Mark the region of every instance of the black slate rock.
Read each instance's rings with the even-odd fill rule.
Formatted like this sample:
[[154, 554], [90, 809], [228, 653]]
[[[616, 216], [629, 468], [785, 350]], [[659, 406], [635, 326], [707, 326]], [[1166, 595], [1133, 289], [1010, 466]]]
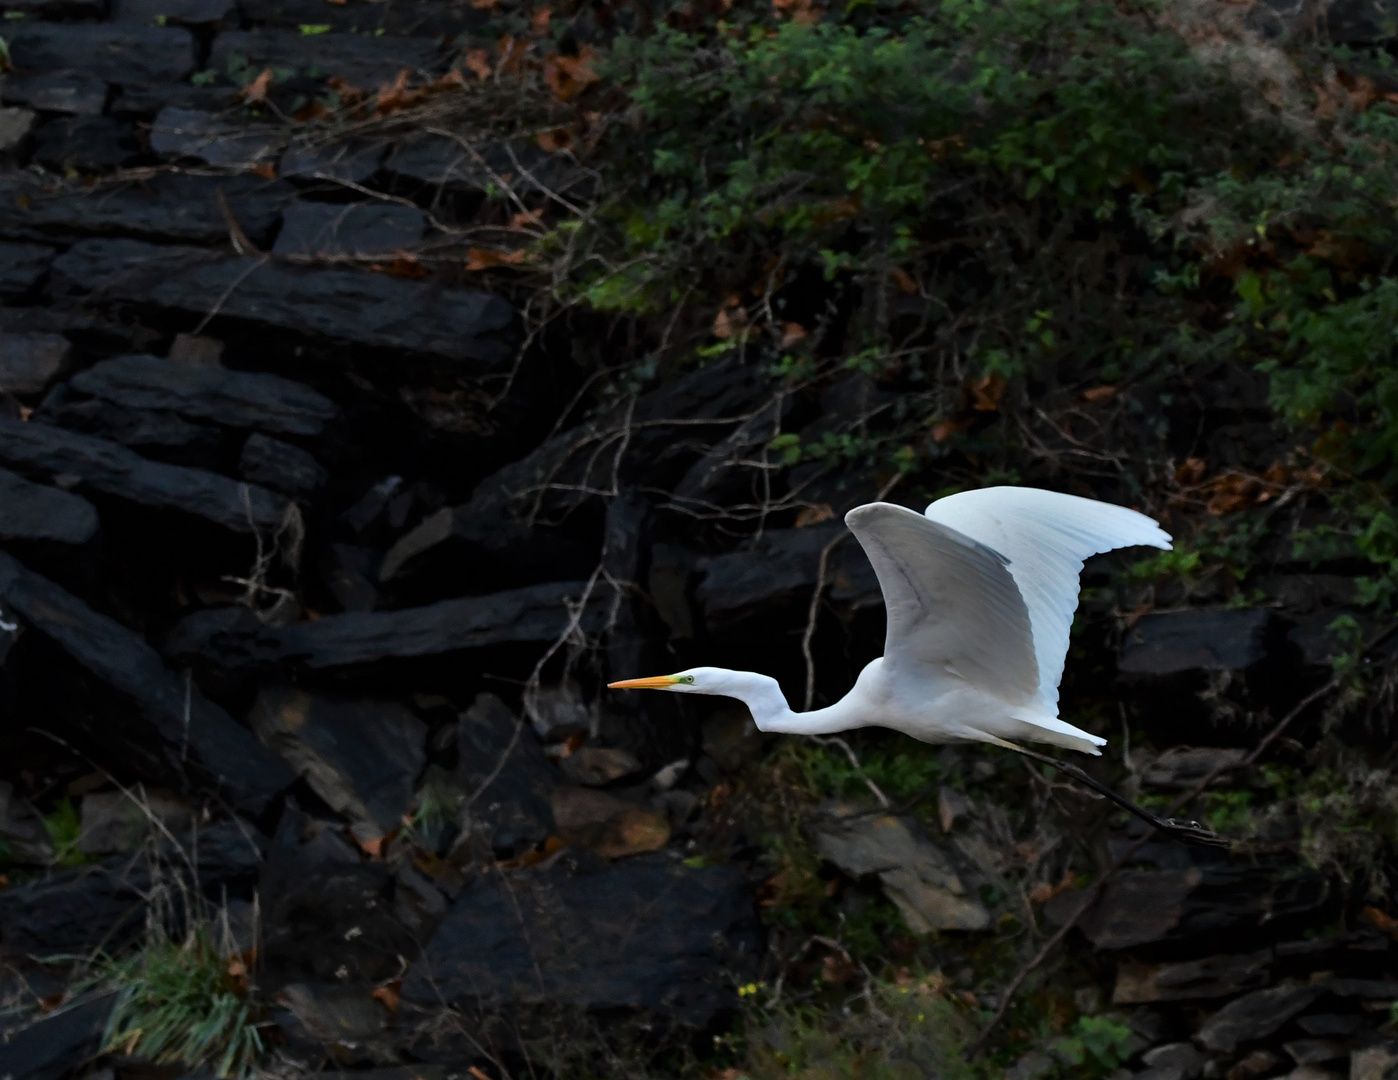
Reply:
[[187, 30], [171, 27], [146, 27], [98, 23], [62, 24], [20, 22], [6, 35], [13, 67], [26, 72], [79, 71], [114, 84], [180, 82], [194, 70], [197, 61], [195, 39]]
[[49, 265], [56, 253], [53, 248], [41, 245], [0, 241], [0, 295], [19, 296], [30, 293], [47, 273]]
[[229, 230], [223, 202], [240, 229], [255, 243], [268, 243], [284, 208], [296, 194], [290, 185], [252, 175], [230, 176], [203, 176], [180, 173], [162, 173], [150, 178], [103, 183], [93, 187], [21, 174], [0, 177], [0, 227], [124, 235], [203, 243], [226, 241]]
[[55, 287], [74, 295], [152, 305], [202, 316], [217, 306], [220, 315], [310, 336], [382, 349], [394, 349], [487, 368], [503, 366], [513, 355], [514, 309], [494, 295], [469, 289], [431, 285], [380, 274], [350, 270], [289, 267], [251, 257], [227, 256], [195, 248], [159, 247], [130, 240], [84, 240], [54, 261]]
[[[386, 659], [434, 655], [506, 643], [553, 642], [571, 626], [570, 606], [586, 593], [585, 581], [550, 583], [476, 597], [464, 597], [421, 607], [382, 612], [348, 612], [276, 628], [263, 624], [244, 608], [222, 608], [193, 613], [177, 624], [166, 643], [166, 653], [178, 662], [199, 662], [227, 672], [297, 662], [312, 668], [331, 668]], [[600, 595], [593, 595], [577, 621], [581, 632], [597, 632], [605, 622], [609, 601]]]
[[236, 0], [113, 0], [113, 22], [143, 25], [167, 25], [209, 27], [222, 27], [235, 25], [238, 19], [238, 5]]
[[398, 829], [412, 802], [415, 781], [426, 764], [426, 725], [404, 706], [395, 702], [333, 699], [287, 686], [262, 690], [247, 720], [262, 742], [300, 773], [320, 798], [349, 821], [354, 834], [364, 842], [380, 838]]
[[6, 470], [0, 469], [0, 539], [44, 540], [70, 544], [84, 544], [97, 532], [98, 522], [96, 510], [87, 500], [58, 488], [32, 483]]
[[214, 703], [208, 702], [196, 688], [165, 667], [157, 653], [137, 634], [108, 617], [94, 611], [82, 601], [0, 551], [0, 598], [33, 630], [50, 639], [76, 661], [134, 705], [143, 721], [139, 731], [100, 725], [87, 729], [87, 738], [117, 759], [130, 758], [150, 778], [182, 787], [189, 774], [221, 791], [234, 807], [258, 817], [293, 780], [292, 771]]
[[558, 777], [527, 723], [513, 714], [495, 694], [481, 694], [460, 718], [458, 730], [459, 776], [472, 802], [463, 808], [462, 825], [494, 851], [509, 856], [520, 854], [547, 838], [555, 830], [551, 796]]
[[39, 394], [56, 378], [66, 371], [71, 350], [68, 340], [61, 335], [41, 332], [0, 333], [0, 391], [21, 396]]
[[[801, 528], [766, 531], [759, 540], [746, 544], [742, 549], [712, 558], [696, 593], [710, 629], [719, 629], [768, 608], [809, 594], [819, 577], [821, 553], [829, 544], [847, 532], [842, 523], [835, 522]], [[830, 599], [857, 609], [882, 604], [882, 594], [870, 561], [852, 536], [845, 535], [829, 553], [824, 579]]]
[[1244, 671], [1265, 659], [1268, 654], [1268, 637], [1272, 616], [1267, 610], [1195, 610], [1147, 614], [1130, 631], [1123, 642], [1119, 667], [1122, 673], [1134, 677], [1159, 677], [1206, 670]]
[[139, 354], [101, 361], [71, 380], [72, 389], [136, 410], [165, 410], [234, 427], [252, 427], [283, 434], [316, 435], [339, 413], [336, 404], [306, 385], [272, 374], [233, 371], [216, 365], [185, 363]]
[[306, 495], [322, 486], [328, 475], [310, 453], [296, 446], [260, 433], [253, 433], [248, 439], [241, 454], [239, 465], [240, 472], [247, 480], [266, 485], [291, 495]]
[[489, 1011], [529, 1005], [639, 1010], [701, 1028], [719, 1010], [736, 1004], [732, 977], [750, 968], [761, 942], [752, 900], [742, 874], [730, 866], [690, 870], [665, 853], [630, 858], [602, 870], [564, 857], [547, 868], [476, 876], [459, 895], [439, 928], [403, 981], [403, 999], [428, 1004], [442, 1002]]
[[[258, 71], [268, 68], [287, 70], [312, 79], [342, 78], [349, 85], [367, 91], [393, 82], [402, 70], [420, 74], [436, 72], [442, 65], [437, 43], [430, 38], [380, 38], [333, 32], [306, 35], [298, 29], [268, 29], [226, 32], [216, 37], [208, 64], [209, 69], [232, 78], [234, 73], [249, 67]], [[334, 11], [324, 9], [316, 24], [329, 25]]]
[[35, 136], [34, 161], [55, 172], [63, 173], [72, 170], [85, 173], [109, 172], [137, 162], [141, 152], [134, 126], [127, 122], [104, 116], [73, 116], [59, 118], [39, 128]]
[[83, 72], [47, 72], [31, 75], [9, 74], [0, 85], [0, 99], [7, 105], [24, 105], [39, 111], [86, 116], [100, 116], [105, 108], [109, 93], [108, 83]]
[[363, 185], [374, 176], [389, 151], [390, 144], [384, 140], [368, 139], [352, 139], [344, 142], [300, 144], [287, 149], [279, 164], [279, 174], [284, 177], [309, 180], [321, 178]]
[[85, 1064], [101, 1049], [106, 1025], [115, 999], [104, 995], [79, 1001], [41, 1018], [20, 1030], [6, 1032], [0, 1042], [0, 1075], [9, 1080], [60, 1080]]
[[1320, 989], [1307, 986], [1278, 986], [1245, 994], [1230, 1002], [1211, 1016], [1198, 1031], [1196, 1039], [1207, 1050], [1230, 1053], [1243, 1044], [1262, 1039], [1272, 1034], [1290, 1019], [1310, 1005], [1321, 993]]
[[425, 215], [419, 209], [393, 204], [339, 204], [299, 201], [286, 208], [282, 229], [273, 248], [274, 254], [285, 256], [318, 257], [391, 257], [399, 252], [411, 250], [421, 242], [426, 223]]
[[115, 950], [138, 935], [146, 925], [147, 902], [158, 879], [168, 888], [181, 879], [188, 887], [191, 861], [198, 875], [197, 889], [215, 902], [251, 887], [261, 868], [265, 839], [246, 822], [235, 820], [203, 828], [195, 836], [177, 833], [178, 848], [167, 840], [148, 852], [114, 855], [100, 862], [62, 871], [0, 893], [0, 940], [9, 953], [39, 957], [86, 952], [99, 948]]
[[26, 423], [0, 415], [0, 461], [29, 466], [55, 474], [65, 473], [77, 476], [96, 489], [143, 504], [170, 507], [193, 513], [238, 532], [279, 528], [291, 506], [283, 498], [264, 489], [199, 469], [150, 461], [123, 446], [107, 440], [38, 423]]
[[150, 127], [150, 149], [165, 159], [191, 159], [217, 166], [246, 168], [280, 156], [284, 135], [280, 129], [272, 125], [242, 123], [217, 113], [171, 105], [161, 110]]
[[297, 29], [306, 24], [327, 25], [335, 32], [430, 38], [452, 38], [484, 27], [489, 13], [465, 0], [352, 0], [329, 8], [320, 0], [243, 0], [241, 8], [245, 18], [254, 23], [270, 27]]
[[385, 862], [362, 862], [352, 844], [322, 823], [312, 822], [293, 809], [282, 816], [258, 887], [262, 917], [259, 983], [266, 992], [294, 982], [381, 982], [402, 972], [401, 959], [415, 959], [421, 946], [394, 912], [395, 877]]

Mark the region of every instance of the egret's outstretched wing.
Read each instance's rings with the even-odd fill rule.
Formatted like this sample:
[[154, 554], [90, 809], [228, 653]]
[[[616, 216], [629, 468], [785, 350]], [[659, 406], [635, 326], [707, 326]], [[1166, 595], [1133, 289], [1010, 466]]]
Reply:
[[844, 519], [866, 552], [877, 574], [887, 609], [885, 664], [902, 674], [932, 668], [939, 675], [949, 671], [1014, 705], [1032, 700], [1037, 688], [1038, 675], [1028, 610], [1001, 556], [981, 543], [909, 509], [886, 503], [871, 503], [852, 509]]
[[925, 517], [955, 530], [997, 551], [1008, 560], [1008, 568], [1028, 609], [1038, 672], [1038, 701], [1049, 714], [1057, 716], [1058, 688], [1062, 676], [1073, 615], [1077, 607], [1082, 565], [1089, 556], [1122, 547], [1140, 545], [1169, 549], [1172, 539], [1150, 518], [1133, 510], [1107, 503], [1039, 489], [1019, 487], [994, 487], [955, 494], [931, 503]]

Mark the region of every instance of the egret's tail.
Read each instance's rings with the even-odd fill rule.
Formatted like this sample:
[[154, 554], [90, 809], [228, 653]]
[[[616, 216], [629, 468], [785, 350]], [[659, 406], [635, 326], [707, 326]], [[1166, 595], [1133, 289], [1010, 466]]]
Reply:
[[1107, 740], [1084, 731], [1055, 717], [1045, 715], [1041, 712], [1032, 713], [1027, 712], [1012, 714], [1012, 718], [1020, 727], [1013, 737], [1023, 740], [1043, 742], [1097, 756], [1101, 754], [1099, 747], [1105, 745]]

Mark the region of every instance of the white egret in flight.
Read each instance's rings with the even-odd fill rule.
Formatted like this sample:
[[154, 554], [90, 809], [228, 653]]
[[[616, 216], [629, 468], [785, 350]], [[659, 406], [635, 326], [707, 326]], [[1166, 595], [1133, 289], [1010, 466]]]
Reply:
[[1036, 741], [1097, 755], [1105, 741], [1058, 718], [1058, 693], [1079, 593], [1079, 574], [1087, 556], [1138, 544], [1169, 550], [1172, 539], [1151, 518], [1124, 507], [1034, 488], [996, 487], [959, 493], [933, 502], [923, 514], [881, 501], [852, 508], [844, 519], [873, 564], [885, 601], [888, 625], [884, 655], [865, 666], [849, 693], [829, 707], [802, 713], [793, 712], [775, 679], [758, 673], [699, 666], [676, 674], [611, 683], [614, 689], [654, 689], [737, 698], [748, 706], [759, 731], [819, 735], [870, 726], [891, 728], [928, 743], [983, 742], [1005, 747], [1066, 772], [1166, 833], [1187, 842], [1214, 845], [1224, 843], [1197, 822], [1159, 818], [1112, 791], [1076, 767], [1019, 746], [1014, 740]]

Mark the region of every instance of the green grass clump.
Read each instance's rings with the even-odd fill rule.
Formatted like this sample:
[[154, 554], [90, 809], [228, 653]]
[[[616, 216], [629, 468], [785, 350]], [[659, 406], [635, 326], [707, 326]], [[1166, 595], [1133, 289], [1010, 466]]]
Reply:
[[745, 1053], [736, 1071], [738, 1080], [788, 1080], [792, 1077], [814, 1080], [970, 1080], [981, 1075], [979, 1067], [967, 1063], [962, 1056], [975, 1032], [971, 1020], [946, 994], [946, 981], [936, 974], [919, 981], [873, 982], [863, 1000], [847, 1008], [820, 1009], [808, 1006], [777, 1005], [759, 1006], [748, 1017]]
[[255, 996], [241, 980], [241, 964], [213, 945], [207, 932], [198, 928], [179, 941], [155, 932], [139, 951], [124, 959], [107, 961], [101, 981], [117, 990], [118, 996], [106, 1033], [106, 1050], [140, 1055], [158, 1063], [191, 1066], [210, 1065], [220, 1077], [248, 1076], [263, 1049], [257, 1021], [258, 1008]]

